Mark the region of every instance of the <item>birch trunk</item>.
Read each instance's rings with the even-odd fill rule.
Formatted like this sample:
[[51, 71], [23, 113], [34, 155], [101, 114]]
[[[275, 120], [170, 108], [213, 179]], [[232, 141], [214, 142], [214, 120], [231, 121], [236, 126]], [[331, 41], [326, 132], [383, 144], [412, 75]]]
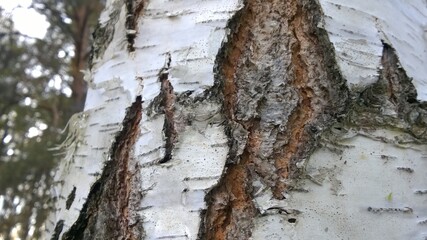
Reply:
[[127, 1], [109, 0], [100, 20], [93, 49], [91, 67], [85, 77], [90, 86], [84, 112], [74, 116], [69, 122], [69, 138], [60, 146], [67, 153], [57, 173], [57, 207], [46, 224], [50, 239], [427, 239], [427, 176], [425, 172], [427, 165], [427, 110], [425, 102], [427, 98], [427, 44], [426, 27], [427, 7], [424, 1], [392, 0], [388, 1], [300, 0], [281, 1], [277, 0], [225, 0]]

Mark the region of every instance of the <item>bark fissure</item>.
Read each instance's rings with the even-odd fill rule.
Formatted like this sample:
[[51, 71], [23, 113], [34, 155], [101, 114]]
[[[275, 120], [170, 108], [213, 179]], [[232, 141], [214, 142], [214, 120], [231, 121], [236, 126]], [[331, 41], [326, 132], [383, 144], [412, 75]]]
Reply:
[[223, 89], [224, 111], [228, 121], [228, 135], [230, 139], [230, 150], [227, 168], [220, 182], [207, 196], [208, 208], [204, 217], [203, 228], [198, 236], [202, 239], [250, 239], [254, 219], [259, 213], [253, 202], [255, 192], [254, 181], [261, 182], [271, 189], [275, 198], [284, 199], [288, 190], [292, 189], [295, 180], [303, 175], [303, 170], [296, 166], [308, 158], [317, 145], [316, 140], [320, 133], [331, 125], [344, 110], [348, 92], [345, 83], [337, 69], [332, 47], [325, 32], [317, 27], [321, 15], [319, 6], [312, 1], [296, 0], [285, 2], [274, 0], [266, 1], [248, 0], [243, 8], [229, 24], [231, 31], [230, 39], [220, 52], [218, 62], [218, 78]]
[[171, 62], [171, 55], [168, 53], [165, 60], [165, 64], [163, 68], [159, 71], [159, 80], [161, 85], [159, 94], [153, 102], [151, 107], [155, 107], [158, 114], [160, 112], [164, 114], [164, 119], [163, 132], [165, 140], [165, 153], [163, 158], [158, 163], [164, 163], [169, 162], [172, 158], [172, 154], [175, 144], [177, 140], [177, 133], [175, 121], [175, 104], [177, 100], [177, 96], [175, 95], [173, 87], [169, 79], [169, 70]]
[[136, 211], [139, 202], [142, 197], [138, 192], [138, 182], [140, 181], [137, 176], [138, 167], [131, 156], [135, 142], [139, 134], [139, 125], [142, 113], [142, 102], [139, 95], [136, 100], [128, 110], [123, 125], [123, 129], [116, 137], [110, 152], [110, 158], [106, 163], [102, 173], [100, 177], [92, 186], [86, 201], [77, 220], [64, 235], [62, 239], [113, 239], [121, 237], [124, 239], [138, 239], [143, 232], [141, 220], [137, 216]]
[[60, 220], [56, 223], [53, 234], [52, 235], [51, 240], [58, 240], [60, 236], [61, 232], [62, 233], [64, 225], [64, 220]]
[[175, 113], [174, 106], [176, 99], [173, 89], [172, 85], [168, 79], [168, 74], [162, 74], [160, 77], [161, 85], [162, 105], [164, 109], [165, 119], [164, 123], [163, 130], [165, 137], [165, 154], [164, 158], [159, 163], [165, 163], [171, 160], [174, 147], [177, 137], [177, 133], [175, 127], [175, 122], [174, 117]]
[[135, 49], [134, 45], [137, 32], [137, 27], [138, 19], [142, 14], [145, 5], [146, 5], [145, 0], [126, 0], [125, 4], [126, 4], [127, 15], [126, 16], [126, 36], [128, 44], [128, 51], [134, 53]]
[[76, 189], [75, 185], [72, 190], [68, 196], [66, 202], [66, 209], [69, 210], [73, 202], [74, 202], [76, 190]]
[[[177, 123], [175, 119], [176, 111], [176, 106], [175, 106], [180, 99], [180, 96], [175, 95], [174, 89], [169, 79], [169, 72], [172, 59], [171, 60], [171, 56], [168, 52], [165, 57], [165, 61], [164, 65], [161, 69], [158, 74], [158, 79], [160, 83], [160, 92], [149, 105], [147, 113], [150, 117], [160, 114], [164, 114], [164, 122], [162, 131], [164, 136], [164, 142], [165, 153], [163, 157], [159, 160], [154, 163], [160, 163], [160, 164], [168, 162], [172, 159], [173, 150], [174, 150], [178, 137]], [[183, 99], [187, 99], [185, 92], [181, 97]]]

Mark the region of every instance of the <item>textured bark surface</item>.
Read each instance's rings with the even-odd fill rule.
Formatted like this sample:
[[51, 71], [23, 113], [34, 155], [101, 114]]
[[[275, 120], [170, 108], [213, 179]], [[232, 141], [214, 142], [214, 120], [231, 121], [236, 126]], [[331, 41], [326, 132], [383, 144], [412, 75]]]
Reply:
[[[52, 239], [123, 239], [362, 239], [393, 235], [400, 239], [422, 235], [419, 229], [425, 225], [427, 214], [421, 198], [427, 191], [424, 185], [427, 179], [419, 169], [425, 169], [427, 114], [425, 103], [417, 102], [417, 89], [400, 65], [399, 52], [381, 37], [395, 36], [395, 32], [379, 34], [383, 29], [390, 29], [386, 22], [370, 15], [362, 8], [358, 9], [346, 6], [360, 2], [295, 0], [244, 0], [126, 1], [110, 0], [100, 20], [92, 53], [92, 69], [86, 74], [90, 87], [85, 112], [70, 120], [71, 136], [66, 142], [68, 160], [60, 168], [64, 176], [58, 177], [61, 189], [58, 205], [49, 227]], [[371, 26], [365, 36], [355, 23], [350, 23], [353, 18], [365, 21]], [[411, 35], [407, 42], [397, 41], [401, 51], [420, 39]], [[414, 6], [405, 1], [395, 0], [411, 13]], [[416, 55], [410, 55], [408, 62], [421, 63]], [[375, 8], [372, 13], [391, 18]], [[410, 32], [416, 34], [420, 29], [411, 27]], [[400, 222], [405, 228], [398, 233]], [[380, 1], [372, 0], [377, 8]], [[422, 85], [422, 79], [414, 81]], [[125, 113], [125, 106], [131, 106]]]
[[259, 213], [254, 206], [253, 200], [259, 189], [255, 189], [254, 182], [259, 181], [272, 189], [275, 198], [284, 199], [287, 191], [293, 188], [294, 182], [302, 173], [302, 168], [297, 165], [304, 161], [315, 148], [318, 136], [334, 122], [344, 109], [348, 92], [335, 64], [332, 47], [328, 41], [325, 32], [317, 28], [321, 15], [319, 6], [314, 1], [246, 1], [246, 5], [236, 16], [230, 24], [231, 30], [231, 38], [222, 51], [222, 58], [217, 60], [219, 80], [223, 85], [224, 93], [224, 109], [229, 122], [229, 134], [232, 150], [226, 172], [217, 187], [207, 197], [209, 205], [205, 218], [205, 224], [201, 234], [201, 239], [249, 239], [253, 226], [253, 220]]

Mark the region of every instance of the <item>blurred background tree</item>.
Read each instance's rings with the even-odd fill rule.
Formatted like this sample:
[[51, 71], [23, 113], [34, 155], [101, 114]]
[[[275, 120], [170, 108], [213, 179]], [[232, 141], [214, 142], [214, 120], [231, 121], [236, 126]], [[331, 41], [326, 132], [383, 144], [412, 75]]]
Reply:
[[[39, 239], [43, 227], [43, 223], [51, 207], [52, 195], [49, 188], [53, 183], [53, 170], [61, 157], [47, 150], [58, 144], [64, 136], [59, 134], [71, 115], [83, 109], [87, 89], [80, 70], [86, 69], [90, 47], [90, 34], [93, 30], [103, 5], [102, 0], [33, 0], [30, 8], [34, 9], [45, 16], [50, 25], [44, 38], [39, 39], [26, 36], [16, 30], [10, 14], [0, 7], [0, 166], [0, 239]], [[31, 18], [27, 22], [31, 26]]]

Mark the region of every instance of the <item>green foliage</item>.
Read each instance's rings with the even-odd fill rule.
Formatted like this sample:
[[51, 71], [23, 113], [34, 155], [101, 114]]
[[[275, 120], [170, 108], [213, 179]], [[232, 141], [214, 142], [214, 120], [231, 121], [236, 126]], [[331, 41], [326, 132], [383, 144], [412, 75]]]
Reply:
[[25, 239], [39, 239], [46, 218], [54, 201], [52, 191], [54, 168], [62, 156], [56, 156], [47, 149], [59, 144], [63, 136], [59, 133], [71, 115], [82, 108], [81, 102], [77, 103], [75, 98], [70, 98], [71, 90], [86, 91], [86, 89], [76, 89], [72, 87], [74, 81], [82, 81], [79, 71], [86, 66], [89, 49], [89, 32], [95, 23], [101, 8], [100, 1], [33, 0], [33, 7], [46, 16], [50, 23], [48, 33], [44, 39], [32, 39], [24, 36], [15, 30], [11, 19], [0, 9], [0, 149], [0, 239], [13, 239], [12, 235]]

